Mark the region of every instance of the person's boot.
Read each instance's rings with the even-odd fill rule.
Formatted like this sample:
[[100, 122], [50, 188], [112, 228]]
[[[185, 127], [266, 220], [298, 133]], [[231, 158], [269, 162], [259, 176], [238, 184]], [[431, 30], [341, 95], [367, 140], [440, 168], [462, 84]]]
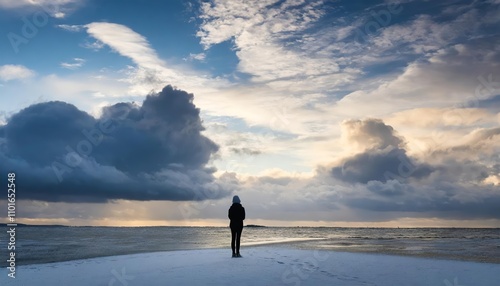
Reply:
[[242, 257], [239, 252], [238, 254], [237, 252], [236, 257], [241, 258]]
[[234, 258], [238, 256], [236, 255], [238, 254], [234, 253], [232, 254], [232, 258]]

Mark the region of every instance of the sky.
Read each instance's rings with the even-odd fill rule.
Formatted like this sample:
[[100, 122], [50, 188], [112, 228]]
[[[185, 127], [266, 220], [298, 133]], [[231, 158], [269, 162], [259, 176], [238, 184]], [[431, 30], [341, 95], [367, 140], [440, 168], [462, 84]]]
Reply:
[[[16, 172], [17, 222], [41, 224], [127, 226], [164, 225], [197, 226], [227, 226], [227, 212], [233, 195], [239, 195], [247, 213], [246, 223], [275, 226], [452, 227], [500, 227], [500, 0], [451, 0], [439, 1], [395, 0], [378, 1], [232, 0], [195, 1], [0, 0], [0, 172], [2, 184], [6, 189], [8, 172]], [[7, 213], [7, 197], [0, 199], [0, 211]]]

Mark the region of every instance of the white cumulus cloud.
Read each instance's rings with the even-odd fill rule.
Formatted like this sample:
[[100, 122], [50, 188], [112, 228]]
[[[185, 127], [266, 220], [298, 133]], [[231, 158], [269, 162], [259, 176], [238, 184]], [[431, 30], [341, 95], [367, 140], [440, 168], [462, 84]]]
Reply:
[[74, 57], [73, 62], [62, 62], [60, 67], [68, 69], [73, 70], [79, 69], [81, 67], [85, 64], [86, 60], [81, 58], [75, 58]]
[[5, 82], [7, 81], [18, 80], [22, 80], [27, 79], [33, 77], [36, 73], [28, 68], [22, 65], [2, 65], [4, 66], [0, 66], [0, 80]]

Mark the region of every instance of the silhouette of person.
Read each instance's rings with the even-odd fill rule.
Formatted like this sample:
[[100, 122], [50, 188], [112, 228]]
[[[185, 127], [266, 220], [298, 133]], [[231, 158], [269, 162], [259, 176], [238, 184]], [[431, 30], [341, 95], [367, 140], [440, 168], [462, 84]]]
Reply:
[[228, 218], [230, 219], [231, 239], [232, 257], [241, 257], [240, 252], [240, 240], [243, 228], [243, 221], [245, 218], [245, 210], [241, 203], [240, 199], [236, 194], [232, 200], [233, 203], [228, 212]]

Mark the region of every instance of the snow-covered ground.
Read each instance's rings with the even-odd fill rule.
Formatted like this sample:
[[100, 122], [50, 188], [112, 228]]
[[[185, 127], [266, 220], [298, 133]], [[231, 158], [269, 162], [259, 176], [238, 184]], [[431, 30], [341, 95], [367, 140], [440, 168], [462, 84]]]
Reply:
[[266, 246], [267, 247], [242, 247], [243, 258], [231, 258], [229, 249], [213, 249], [148, 253], [97, 258], [56, 263], [20, 266], [16, 268], [16, 279], [8, 278], [6, 267], [0, 270], [0, 285], [21, 285], [26, 286], [37, 285], [59, 285], [84, 286], [95, 285], [118, 286], [151, 285], [306, 285], [412, 285], [477, 286], [500, 286], [500, 264], [492, 264], [396, 256], [326, 251], [300, 250], [290, 248]]

